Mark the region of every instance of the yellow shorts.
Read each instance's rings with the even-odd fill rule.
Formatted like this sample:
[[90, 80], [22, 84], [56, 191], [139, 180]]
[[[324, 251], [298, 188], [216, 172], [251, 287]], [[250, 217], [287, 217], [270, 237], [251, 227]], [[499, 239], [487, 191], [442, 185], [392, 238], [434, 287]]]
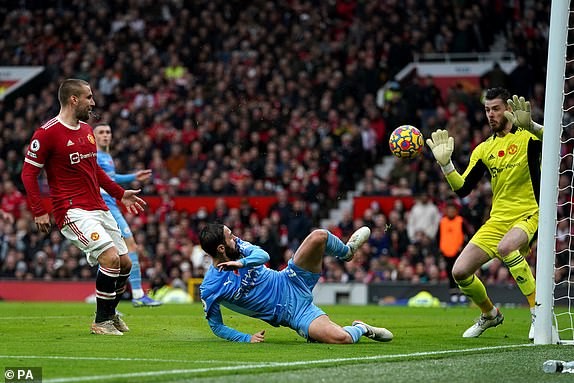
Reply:
[[519, 250], [525, 256], [529, 250], [529, 245], [536, 234], [538, 227], [539, 213], [537, 210], [534, 214], [526, 216], [516, 221], [507, 221], [509, 222], [489, 219], [475, 234], [470, 241], [472, 243], [480, 248], [487, 253], [490, 258], [501, 258], [497, 251], [498, 245], [506, 233], [512, 228], [516, 227], [521, 229], [528, 235], [528, 244]]

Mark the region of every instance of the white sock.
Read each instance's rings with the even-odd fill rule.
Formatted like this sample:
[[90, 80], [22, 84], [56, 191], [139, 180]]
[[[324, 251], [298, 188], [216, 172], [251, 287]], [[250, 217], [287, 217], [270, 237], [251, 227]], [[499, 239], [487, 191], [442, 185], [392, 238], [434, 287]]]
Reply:
[[132, 289], [132, 297], [135, 299], [139, 299], [143, 297], [144, 295], [143, 289], [139, 288], [141, 289]]
[[486, 312], [486, 317], [490, 319], [491, 319], [495, 318], [498, 312], [497, 308], [495, 307], [488, 312], [487, 314]]

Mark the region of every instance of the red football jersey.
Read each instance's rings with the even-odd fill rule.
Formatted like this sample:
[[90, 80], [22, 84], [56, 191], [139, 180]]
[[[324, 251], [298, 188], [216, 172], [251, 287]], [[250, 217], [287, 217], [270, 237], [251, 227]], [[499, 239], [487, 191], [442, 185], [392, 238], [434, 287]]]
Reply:
[[80, 122], [78, 127], [72, 127], [65, 124], [55, 117], [36, 130], [26, 152], [22, 174], [22, 179], [27, 192], [28, 202], [35, 217], [47, 214], [42, 203], [37, 177], [43, 167], [46, 172], [55, 221], [61, 229], [67, 209], [77, 208], [88, 210], [109, 210], [100, 195], [100, 186], [115, 198], [121, 199], [125, 191], [107, 176], [97, 163], [97, 149], [92, 129], [87, 123]]

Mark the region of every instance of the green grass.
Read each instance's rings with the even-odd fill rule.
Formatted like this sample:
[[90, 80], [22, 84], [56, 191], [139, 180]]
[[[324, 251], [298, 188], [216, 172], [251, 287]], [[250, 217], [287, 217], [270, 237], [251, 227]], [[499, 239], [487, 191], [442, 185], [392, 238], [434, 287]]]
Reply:
[[323, 306], [334, 322], [345, 325], [356, 319], [387, 327], [396, 335], [391, 343], [378, 343], [365, 338], [355, 345], [308, 344], [292, 330], [272, 327], [262, 322], [224, 310], [225, 323], [249, 334], [266, 329], [266, 343], [244, 344], [228, 342], [215, 337], [207, 326], [200, 304], [163, 306], [158, 308], [134, 308], [123, 302], [119, 308], [132, 331], [121, 337], [89, 335], [89, 326], [93, 318], [94, 306], [89, 304], [41, 303], [0, 303], [0, 367], [43, 367], [43, 382], [258, 382], [450, 382], [529, 382], [572, 381], [572, 374], [549, 375], [541, 371], [542, 362], [548, 359], [574, 360], [574, 350], [569, 346], [531, 346], [528, 341], [529, 311], [525, 308], [504, 308], [505, 321], [503, 325], [489, 330], [478, 339], [462, 339], [461, 335], [478, 314], [477, 308], [419, 308], [364, 306]]

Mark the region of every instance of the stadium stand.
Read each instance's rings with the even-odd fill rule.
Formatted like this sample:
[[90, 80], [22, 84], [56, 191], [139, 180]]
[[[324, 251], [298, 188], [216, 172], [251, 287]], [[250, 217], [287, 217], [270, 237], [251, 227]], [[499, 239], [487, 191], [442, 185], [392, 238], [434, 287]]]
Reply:
[[[440, 98], [431, 79], [411, 79], [402, 84], [382, 108], [377, 105], [377, 91], [418, 53], [486, 52], [495, 42], [524, 59], [508, 81], [512, 90], [529, 91], [535, 112], [543, 105], [544, 64], [549, 5], [542, 2], [400, 2], [341, 0], [327, 2], [310, 0], [270, 1], [211, 0], [181, 1], [43, 1], [1, 3], [0, 63], [12, 66], [41, 65], [46, 69], [33, 88], [0, 102], [0, 207], [15, 214], [15, 224], [0, 223], [0, 277], [23, 279], [78, 279], [94, 276], [82, 255], [56, 232], [48, 236], [37, 234], [21, 193], [20, 172], [25, 145], [35, 128], [58, 111], [57, 87], [62, 78], [77, 77], [91, 82], [100, 119], [112, 124], [115, 143], [112, 152], [120, 172], [151, 167], [154, 181], [143, 186], [143, 196], [160, 197], [158, 207], [144, 216], [128, 217], [140, 250], [144, 275], [154, 288], [175, 280], [201, 277], [205, 266], [197, 241], [198, 228], [207, 220], [220, 219], [245, 239], [259, 243], [272, 254], [271, 267], [280, 268], [306, 233], [361, 181], [365, 182], [364, 195], [397, 197], [427, 194], [440, 210], [448, 194], [434, 161], [427, 155], [413, 162], [398, 162], [386, 178], [375, 177], [371, 169], [388, 154], [387, 139], [390, 129], [405, 122], [422, 127], [425, 135], [438, 128], [448, 128], [457, 139], [454, 163], [465, 165], [469, 152], [489, 131], [480, 101], [480, 89], [466, 89], [460, 84], [448, 89], [445, 99]], [[438, 254], [436, 238], [407, 234], [408, 211], [400, 201], [387, 214], [374, 205], [356, 217], [350, 212], [332, 230], [343, 238], [363, 223], [373, 227], [373, 239], [351, 263], [343, 265], [328, 259], [323, 281], [361, 281], [367, 283], [394, 280], [446, 283], [445, 265]], [[475, 228], [481, 224], [489, 204], [489, 185], [486, 179], [477, 192], [461, 202], [461, 213]], [[279, 202], [263, 215], [246, 202], [237, 207], [226, 206], [225, 197], [277, 196]], [[218, 197], [216, 208], [175, 209], [173, 198], [189, 196]], [[509, 277], [497, 263], [482, 271], [490, 283], [508, 283]]]

